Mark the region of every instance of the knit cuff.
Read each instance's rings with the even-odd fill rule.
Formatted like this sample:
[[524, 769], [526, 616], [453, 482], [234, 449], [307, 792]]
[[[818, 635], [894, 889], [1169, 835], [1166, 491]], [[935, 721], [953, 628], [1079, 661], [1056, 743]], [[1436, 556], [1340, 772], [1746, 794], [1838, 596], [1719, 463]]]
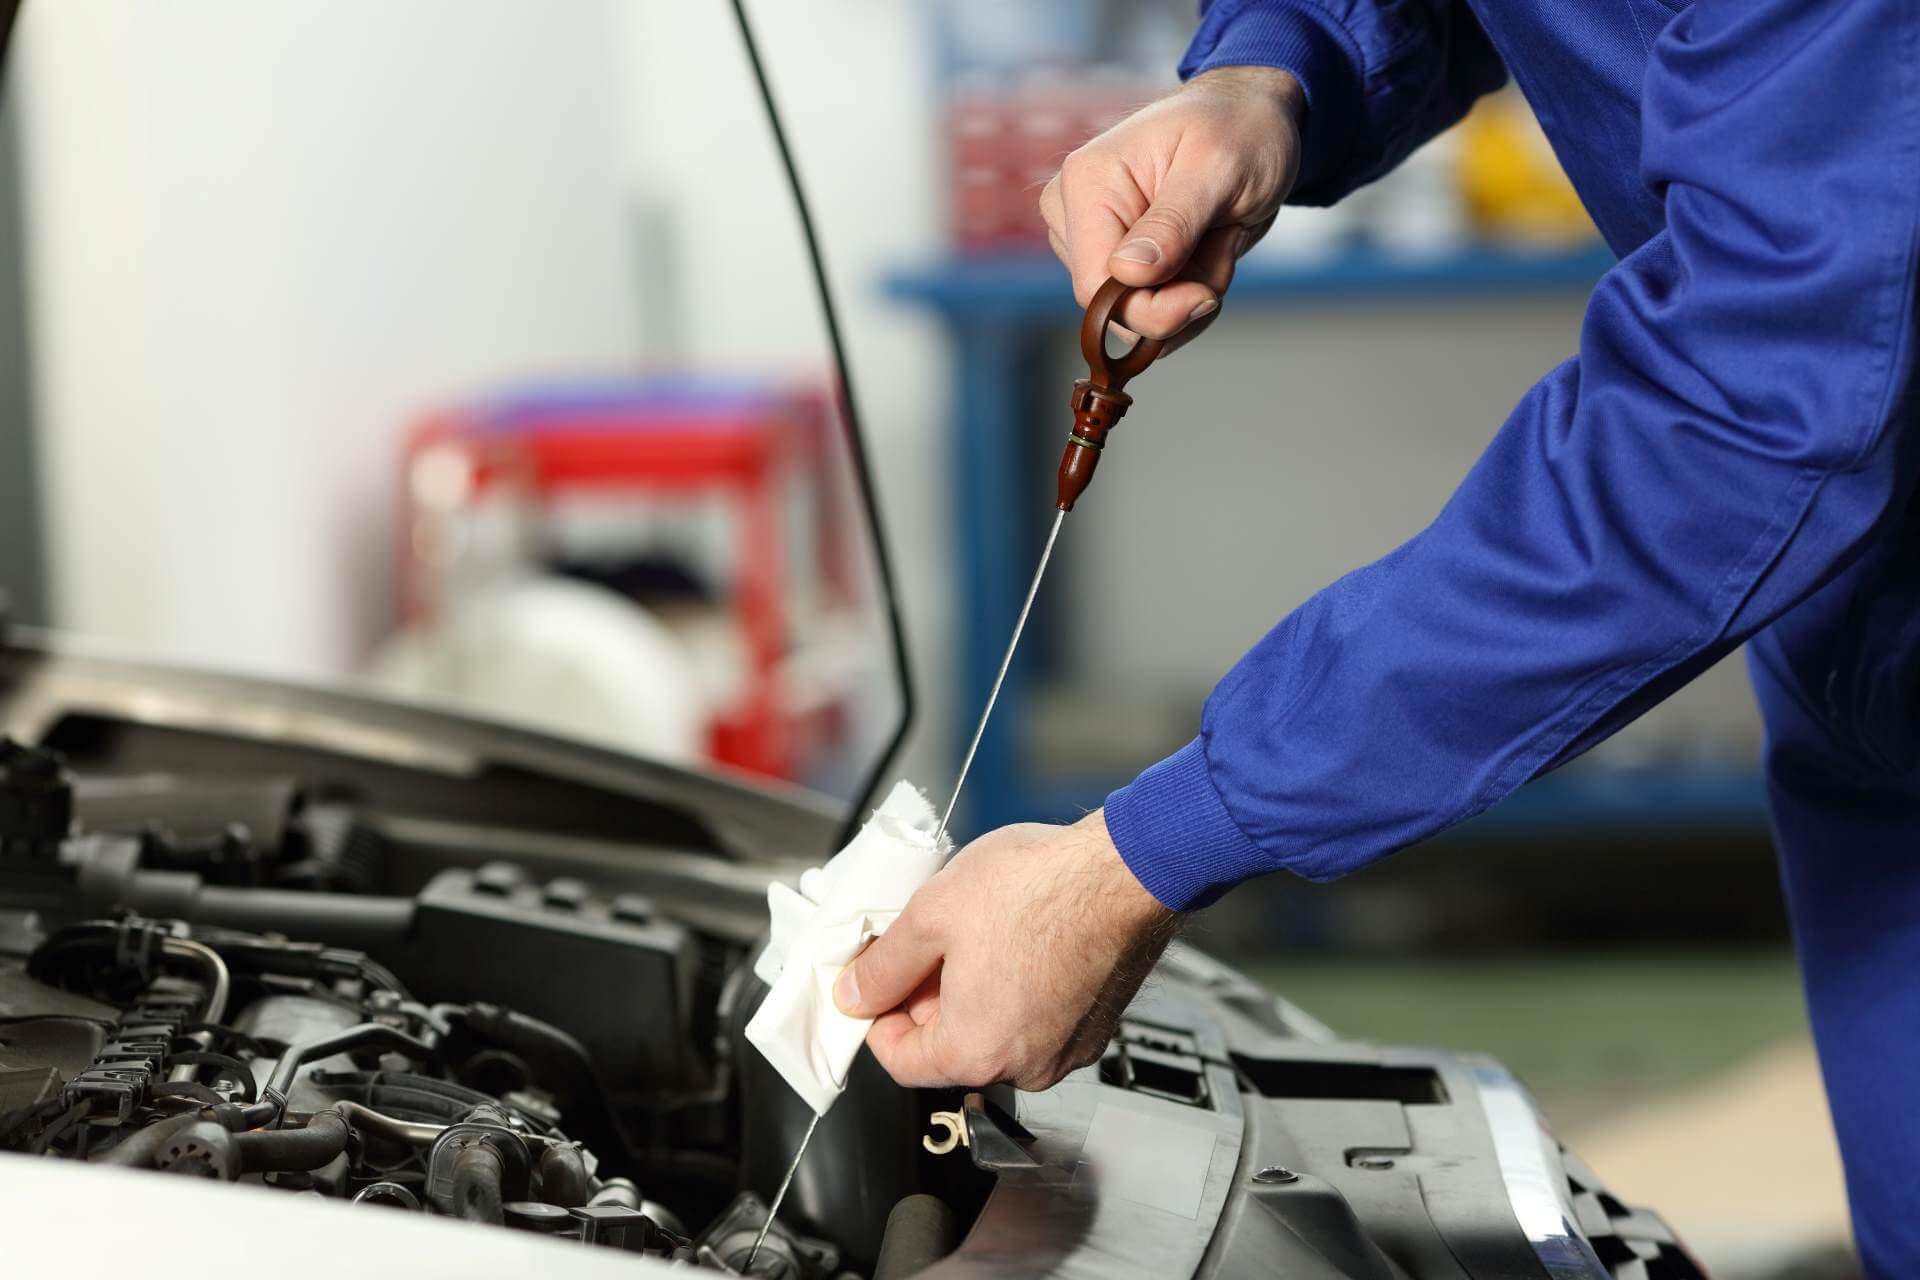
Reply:
[[1154, 897], [1170, 910], [1183, 911], [1209, 905], [1234, 885], [1273, 868], [1261, 850], [1243, 834], [1226, 809], [1211, 778], [1200, 738], [1107, 797], [1104, 813], [1107, 828], [1126, 864]]

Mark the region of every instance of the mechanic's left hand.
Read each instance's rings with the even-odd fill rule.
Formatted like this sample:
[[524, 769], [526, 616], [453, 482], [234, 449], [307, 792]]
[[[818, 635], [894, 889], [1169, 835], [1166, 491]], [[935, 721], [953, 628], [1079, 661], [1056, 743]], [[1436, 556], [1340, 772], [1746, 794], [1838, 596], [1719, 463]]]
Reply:
[[835, 999], [848, 1014], [876, 1018], [866, 1042], [896, 1082], [911, 1087], [980, 1086], [1007, 1080], [1022, 1089], [1042, 1089], [1099, 1058], [1125, 1008], [1176, 930], [1178, 918], [1158, 903], [1126, 868], [1098, 811], [1071, 827], [1020, 824], [992, 832], [969, 845], [915, 895], [896, 922], [841, 973]]

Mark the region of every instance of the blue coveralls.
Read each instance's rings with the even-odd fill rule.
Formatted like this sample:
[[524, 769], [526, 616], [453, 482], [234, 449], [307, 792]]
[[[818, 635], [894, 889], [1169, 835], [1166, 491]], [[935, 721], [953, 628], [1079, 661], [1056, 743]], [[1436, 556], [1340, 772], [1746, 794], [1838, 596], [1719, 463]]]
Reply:
[[1167, 906], [1188, 909], [1257, 874], [1284, 868], [1311, 879], [1334, 878], [1471, 816], [1593, 745], [1746, 640], [1768, 730], [1767, 773], [1784, 875], [1863, 1259], [1874, 1277], [1920, 1278], [1920, 518], [1914, 358], [1916, 242], [1920, 237], [1920, 0], [1704, 0], [1675, 10], [1658, 0], [1214, 0], [1182, 69], [1269, 64], [1297, 74], [1309, 100], [1296, 202], [1327, 203], [1385, 171], [1512, 71], [1619, 262], [1594, 290], [1576, 354], [1529, 391], [1432, 525], [1382, 560], [1339, 579], [1277, 625], [1214, 690], [1197, 740], [1108, 798], [1107, 823], [1128, 865]]

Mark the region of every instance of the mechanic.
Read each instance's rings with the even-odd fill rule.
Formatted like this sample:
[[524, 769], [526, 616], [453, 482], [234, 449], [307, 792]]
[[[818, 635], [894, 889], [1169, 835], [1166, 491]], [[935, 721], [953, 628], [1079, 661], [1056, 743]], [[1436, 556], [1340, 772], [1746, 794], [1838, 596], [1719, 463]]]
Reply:
[[[1920, 6], [1909, 0], [1702, 0], [1676, 13], [1660, 0], [1621, 0], [1604, 7], [1506, 0], [1212, 0], [1181, 70], [1186, 86], [1075, 151], [1041, 197], [1053, 241], [1083, 305], [1108, 274], [1144, 287], [1121, 317], [1137, 332], [1164, 338], [1218, 307], [1241, 255], [1283, 203], [1328, 204], [1382, 174], [1513, 72], [1618, 261], [1591, 295], [1576, 355], [1531, 388], [1432, 525], [1383, 559], [1335, 582], [1279, 623], [1215, 688], [1196, 739], [1071, 827], [1016, 826], [980, 837], [919, 893], [898, 923], [842, 974], [836, 996], [849, 1013], [878, 1016], [868, 1043], [902, 1084], [1048, 1084], [1093, 1059], [1178, 919], [1250, 877], [1283, 869], [1317, 882], [1341, 876], [1471, 816], [1600, 741], [1744, 642], [1768, 731], [1766, 767], [1778, 848], [1864, 1264], [1872, 1276], [1920, 1277], [1920, 518], [1913, 339], [1920, 193]], [[1286, 383], [1271, 382], [1277, 431], [1287, 429]]]

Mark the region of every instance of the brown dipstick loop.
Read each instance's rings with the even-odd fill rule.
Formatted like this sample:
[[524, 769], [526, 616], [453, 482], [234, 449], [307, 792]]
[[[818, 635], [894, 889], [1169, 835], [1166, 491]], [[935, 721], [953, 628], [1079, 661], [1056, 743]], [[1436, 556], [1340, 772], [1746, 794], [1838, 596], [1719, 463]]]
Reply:
[[1090, 381], [1107, 390], [1120, 393], [1127, 381], [1141, 372], [1160, 355], [1166, 344], [1161, 340], [1142, 337], [1123, 356], [1110, 356], [1106, 349], [1107, 331], [1117, 306], [1134, 288], [1110, 277], [1096, 292], [1086, 311], [1080, 331], [1081, 349], [1090, 371]]
[[[1143, 371], [1166, 349], [1165, 341], [1141, 337], [1129, 351], [1115, 358], [1106, 351], [1107, 330], [1118, 305], [1134, 288], [1110, 277], [1099, 289], [1085, 312], [1080, 335], [1082, 353], [1089, 367], [1089, 376], [1075, 383], [1070, 404], [1075, 421], [1059, 468], [1056, 509], [1069, 512], [1090, 483], [1109, 432], [1133, 402], [1122, 389], [1129, 380]], [[1189, 333], [1197, 333], [1217, 316], [1217, 311], [1187, 327]]]

